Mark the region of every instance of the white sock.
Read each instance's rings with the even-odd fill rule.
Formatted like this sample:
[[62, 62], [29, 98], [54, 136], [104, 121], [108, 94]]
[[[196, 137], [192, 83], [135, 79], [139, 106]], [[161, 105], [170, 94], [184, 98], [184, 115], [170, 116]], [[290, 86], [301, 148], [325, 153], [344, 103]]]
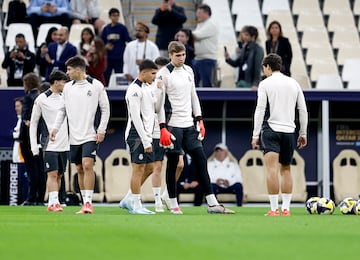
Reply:
[[54, 192], [49, 192], [49, 195], [48, 206], [55, 204], [59, 204], [58, 196], [58, 192], [56, 191], [52, 191]]
[[93, 190], [84, 190], [84, 195], [85, 195], [83, 199], [84, 199], [84, 204], [88, 202], [91, 203], [92, 203], [92, 200]]
[[292, 195], [291, 193], [289, 194], [282, 193], [282, 208], [281, 206], [282, 211], [285, 210], [283, 209], [290, 210], [290, 206]]
[[123, 199], [121, 200], [127, 200], [131, 199], [131, 195], [132, 195], [131, 189], [129, 189], [127, 193]]
[[85, 190], [80, 190], [80, 194], [82, 198], [84, 204], [85, 202]]
[[141, 199], [141, 194], [131, 194], [131, 199], [133, 207], [134, 210], [142, 208]]
[[155, 204], [160, 204], [162, 203], [160, 195], [161, 191], [161, 187], [152, 187], [153, 192], [155, 201]]
[[276, 194], [270, 195], [269, 193], [270, 207], [271, 205], [271, 211], [276, 211], [278, 208], [279, 207], [278, 198], [279, 197], [278, 194]]
[[178, 208], [179, 206], [177, 200], [177, 198], [170, 198], [170, 203], [171, 209]]
[[219, 205], [219, 204], [214, 194], [210, 194], [206, 196], [206, 200], [208, 205], [210, 206]]
[[166, 187], [161, 196], [162, 199], [168, 199], [169, 197], [169, 195]]

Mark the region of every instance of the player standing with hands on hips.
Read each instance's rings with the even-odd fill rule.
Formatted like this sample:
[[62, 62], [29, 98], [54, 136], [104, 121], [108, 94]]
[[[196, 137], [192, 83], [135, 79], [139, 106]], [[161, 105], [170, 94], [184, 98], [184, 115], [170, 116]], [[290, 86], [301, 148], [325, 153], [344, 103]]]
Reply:
[[[171, 214], [183, 214], [178, 204], [176, 197], [176, 169], [178, 164], [179, 156], [184, 151], [190, 155], [196, 165], [199, 175], [199, 182], [203, 186], [208, 206], [208, 213], [234, 214], [235, 212], [219, 204], [213, 192], [207, 168], [207, 159], [201, 142], [205, 136], [205, 130], [202, 118], [202, 113], [199, 100], [196, 92], [193, 71], [190, 67], [184, 64], [186, 56], [186, 48], [182, 43], [175, 41], [171, 41], [168, 47], [169, 56], [171, 61], [168, 65], [159, 70], [155, 84], [161, 80], [165, 91], [164, 98], [158, 115], [160, 127], [160, 143], [164, 148], [168, 148], [167, 155], [166, 181], [170, 200]], [[166, 117], [164, 108], [165, 100], [166, 95], [171, 107], [171, 109]]]
[[[297, 108], [299, 115], [299, 124], [300, 122], [299, 136], [297, 140], [297, 145], [299, 149], [304, 148], [307, 144], [307, 133], [308, 115], [304, 95], [300, 85], [293, 79], [285, 75], [280, 72], [282, 61], [280, 56], [276, 54], [270, 54], [263, 59], [263, 68], [267, 78], [260, 82], [258, 92], [257, 104], [254, 115], [254, 126], [252, 140], [251, 144], [253, 149], [259, 149], [259, 139], [261, 131], [261, 141], [264, 152], [265, 165], [267, 170], [267, 185], [271, 209], [265, 216], [279, 216], [278, 202], [280, 186], [282, 194], [282, 216], [290, 216], [290, 205], [292, 194], [292, 181], [290, 165], [292, 160], [295, 144], [295, 113]], [[280, 169], [281, 183], [279, 183], [278, 174]]]
[[[51, 140], [55, 140], [56, 135], [66, 115], [68, 119], [70, 142], [70, 150], [71, 162], [76, 164], [78, 175], [78, 179], [83, 202], [83, 208], [76, 214], [93, 213], [92, 200], [93, 190], [94, 192], [95, 177], [93, 168], [97, 151], [97, 147], [104, 139], [107, 126], [110, 114], [110, 109], [108, 97], [105, 88], [101, 82], [86, 75], [86, 65], [84, 59], [79, 56], [74, 56], [66, 62], [67, 73], [71, 81], [65, 84], [63, 91], [64, 105], [57, 114], [56, 120], [50, 135]], [[98, 109], [100, 110], [100, 122], [97, 122], [96, 117]]]

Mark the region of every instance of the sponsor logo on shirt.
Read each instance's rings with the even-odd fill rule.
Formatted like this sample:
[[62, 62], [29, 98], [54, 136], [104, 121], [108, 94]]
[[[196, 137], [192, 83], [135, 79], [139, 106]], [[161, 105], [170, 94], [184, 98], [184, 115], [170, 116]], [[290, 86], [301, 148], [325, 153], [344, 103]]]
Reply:
[[88, 90], [87, 95], [88, 96], [90, 96], [88, 97], [92, 96], [92, 91], [90, 90]]

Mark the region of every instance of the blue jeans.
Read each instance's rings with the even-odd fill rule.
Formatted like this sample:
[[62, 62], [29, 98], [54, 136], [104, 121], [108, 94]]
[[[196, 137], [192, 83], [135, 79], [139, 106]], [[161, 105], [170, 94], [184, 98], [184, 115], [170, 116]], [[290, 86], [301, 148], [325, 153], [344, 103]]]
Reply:
[[109, 80], [113, 70], [114, 70], [115, 73], [122, 73], [123, 71], [123, 61], [122, 59], [116, 60], [108, 59], [107, 62], [107, 67], [104, 73], [105, 80], [107, 85], [109, 84]]
[[[212, 87], [214, 86], [213, 77], [213, 73], [215, 73], [216, 60], [208, 59], [204, 59], [200, 60], [194, 59], [193, 62], [193, 66], [195, 81], [195, 85], [196, 87]], [[200, 85], [200, 80], [201, 82], [201, 86]]]

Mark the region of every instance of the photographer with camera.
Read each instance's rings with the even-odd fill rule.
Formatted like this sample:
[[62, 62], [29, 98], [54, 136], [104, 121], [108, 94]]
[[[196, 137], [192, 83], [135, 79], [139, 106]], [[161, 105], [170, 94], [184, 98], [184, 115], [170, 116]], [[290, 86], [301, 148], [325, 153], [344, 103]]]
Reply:
[[16, 46], [10, 51], [6, 54], [3, 62], [2, 67], [8, 71], [8, 75], [7, 84], [9, 86], [22, 86], [23, 84], [22, 79], [24, 75], [30, 72], [33, 72], [35, 67], [35, 54], [31, 52], [28, 48], [27, 43], [25, 37], [22, 33], [18, 33], [15, 37]]

